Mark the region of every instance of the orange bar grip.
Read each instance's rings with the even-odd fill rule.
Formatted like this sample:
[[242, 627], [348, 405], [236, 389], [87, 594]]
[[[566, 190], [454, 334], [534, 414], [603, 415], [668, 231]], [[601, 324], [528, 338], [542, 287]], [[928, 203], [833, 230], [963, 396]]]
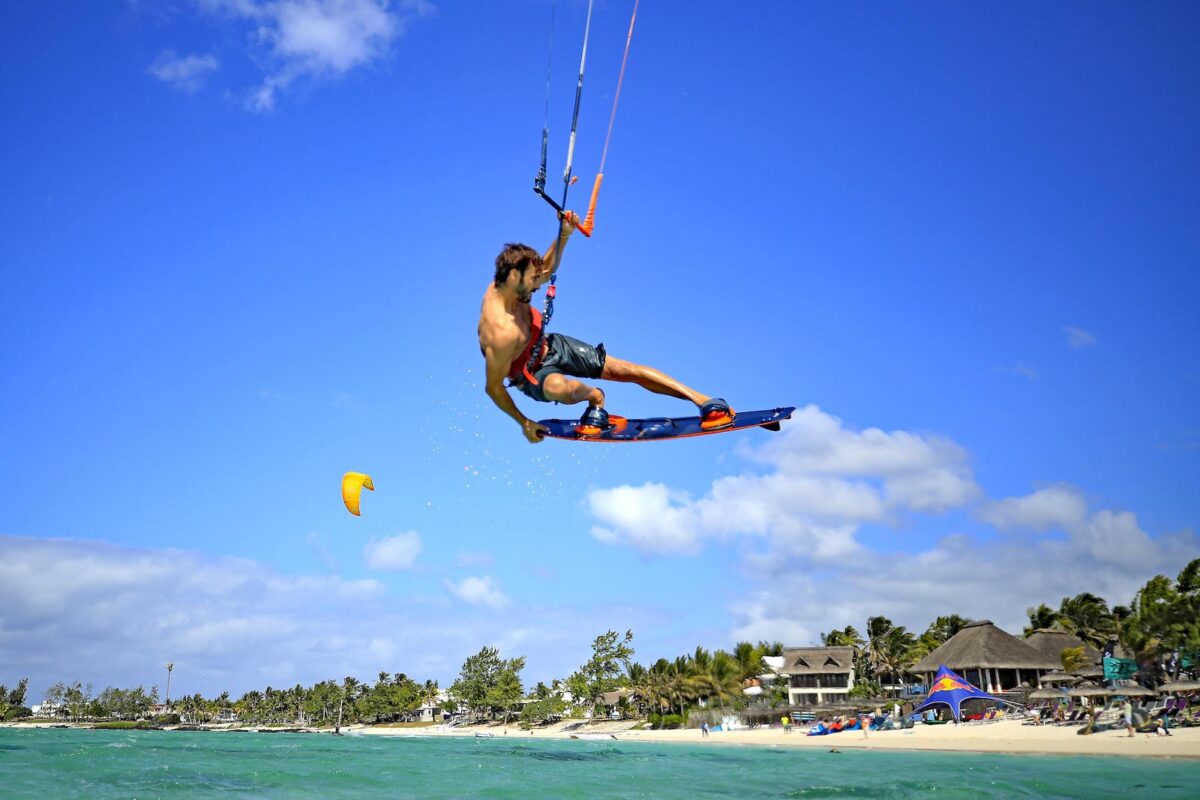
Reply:
[[581, 224], [576, 227], [586, 236], [590, 237], [594, 228], [594, 220], [597, 201], [603, 179], [603, 173], [598, 173], [595, 180], [587, 212], [585, 218]]

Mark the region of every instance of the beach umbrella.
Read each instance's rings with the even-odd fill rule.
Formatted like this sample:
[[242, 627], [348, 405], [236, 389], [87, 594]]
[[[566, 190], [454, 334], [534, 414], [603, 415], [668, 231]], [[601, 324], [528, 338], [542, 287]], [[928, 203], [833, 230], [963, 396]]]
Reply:
[[1042, 684], [1069, 683], [1077, 682], [1080, 679], [1061, 671], [1050, 671], [1041, 676], [1040, 680]]
[[1104, 678], [1104, 673], [1103, 668], [1097, 665], [1086, 666], [1074, 671], [1071, 675], [1081, 678]]
[[1065, 690], [1053, 688], [1044, 688], [1033, 691], [1028, 697], [1029, 700], [1041, 700], [1064, 699], [1067, 697]]
[[1200, 681], [1190, 680], [1179, 680], [1166, 683], [1158, 687], [1158, 692], [1163, 693], [1200, 690]]
[[1102, 687], [1090, 682], [1069, 689], [1067, 693], [1069, 697], [1097, 697], [1110, 696], [1114, 693], [1110, 690]]
[[1137, 697], [1154, 696], [1157, 692], [1138, 685], [1116, 686], [1111, 691], [1111, 695], [1116, 696]]

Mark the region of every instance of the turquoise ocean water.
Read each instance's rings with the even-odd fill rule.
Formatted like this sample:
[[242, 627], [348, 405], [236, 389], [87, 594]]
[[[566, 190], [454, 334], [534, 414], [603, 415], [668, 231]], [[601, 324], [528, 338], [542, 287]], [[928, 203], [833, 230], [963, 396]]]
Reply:
[[0, 798], [131, 798], [252, 797], [523, 798], [679, 798], [966, 797], [1146, 797], [1154, 800], [1200, 796], [1200, 762], [1109, 758], [869, 752], [622, 743], [615, 741], [540, 741], [511, 736], [485, 740], [444, 738], [336, 737], [328, 735], [36, 729], [0, 729]]

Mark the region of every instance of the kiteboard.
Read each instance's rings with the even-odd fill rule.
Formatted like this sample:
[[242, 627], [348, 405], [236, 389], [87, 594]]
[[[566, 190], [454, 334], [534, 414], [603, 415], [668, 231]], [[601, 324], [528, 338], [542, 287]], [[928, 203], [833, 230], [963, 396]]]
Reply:
[[733, 423], [724, 427], [706, 430], [701, 428], [701, 417], [667, 417], [631, 419], [610, 415], [610, 428], [597, 435], [582, 435], [577, 432], [578, 420], [542, 420], [538, 423], [549, 429], [543, 436], [560, 439], [602, 442], [624, 442], [661, 440], [718, 434], [751, 428], [763, 428], [774, 431], [780, 430], [780, 421], [790, 419], [795, 407], [781, 407], [776, 409], [745, 412], [737, 412]]

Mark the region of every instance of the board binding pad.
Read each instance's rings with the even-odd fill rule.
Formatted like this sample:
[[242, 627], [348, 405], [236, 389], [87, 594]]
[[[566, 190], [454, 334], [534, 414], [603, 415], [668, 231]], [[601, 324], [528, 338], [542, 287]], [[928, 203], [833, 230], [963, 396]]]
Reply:
[[597, 435], [581, 435], [575, 430], [579, 423], [577, 419], [568, 420], [552, 419], [538, 422], [549, 430], [543, 436], [550, 438], [599, 442], [615, 442], [648, 441], [718, 434], [758, 427], [778, 432], [782, 420], [790, 419], [795, 407], [780, 407], [775, 409], [743, 412], [737, 412], [733, 424], [723, 427], [709, 430], [701, 429], [701, 417], [662, 417], [638, 419], [631, 419], [610, 415], [611, 429]]

